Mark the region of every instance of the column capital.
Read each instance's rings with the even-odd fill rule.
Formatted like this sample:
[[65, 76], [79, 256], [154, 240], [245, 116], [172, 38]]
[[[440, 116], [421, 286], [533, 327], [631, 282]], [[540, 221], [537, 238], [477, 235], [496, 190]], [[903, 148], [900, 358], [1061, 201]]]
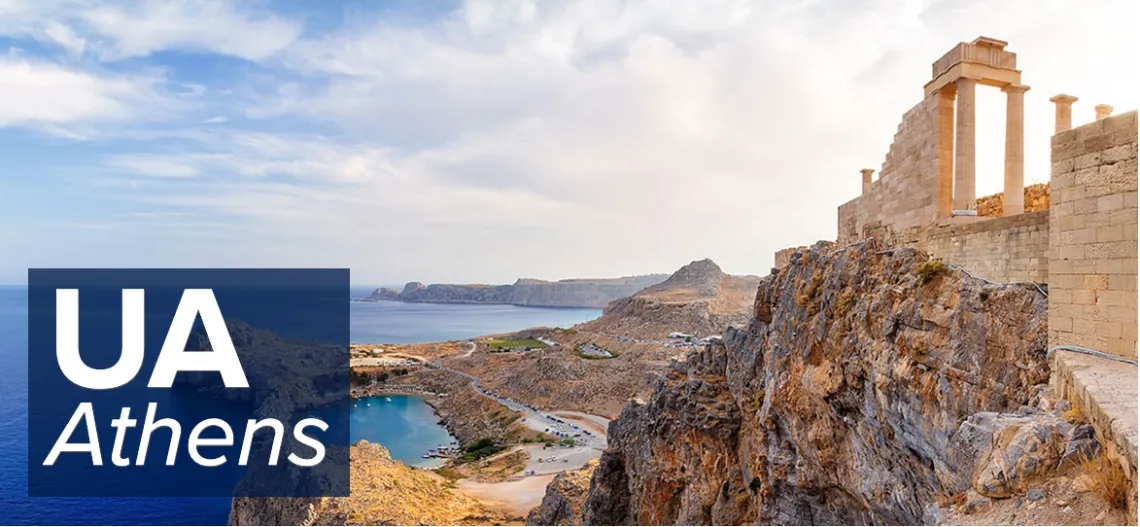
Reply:
[[1105, 104], [1099, 104], [1095, 106], [1096, 120], [1102, 120], [1112, 115], [1113, 106]]
[[1010, 84], [1000, 88], [1003, 92], [1015, 94], [1024, 93], [1030, 89], [1030, 87], [1026, 85]]
[[1048, 99], [1052, 102], [1059, 104], [1071, 104], [1079, 100], [1075, 96], [1064, 94], [1059, 94]]
[[964, 85], [976, 85], [979, 79], [971, 77], [963, 76], [954, 80], [954, 84], [959, 86]]
[[871, 176], [875, 171], [875, 169], [865, 168], [860, 170], [860, 173], [865, 177]]

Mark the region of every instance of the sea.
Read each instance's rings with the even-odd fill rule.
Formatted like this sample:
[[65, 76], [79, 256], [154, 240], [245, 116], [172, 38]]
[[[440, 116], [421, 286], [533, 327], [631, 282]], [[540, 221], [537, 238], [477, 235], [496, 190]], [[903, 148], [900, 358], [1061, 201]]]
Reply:
[[[226, 525], [230, 507], [230, 498], [27, 498], [27, 289], [23, 286], [0, 286], [0, 524], [109, 525]], [[515, 306], [444, 304], [417, 304], [386, 302], [351, 302], [351, 338], [354, 343], [378, 343], [397, 344], [454, 340], [539, 326], [568, 327], [600, 316], [600, 309], [519, 307]], [[421, 397], [395, 395], [359, 400], [350, 417], [350, 438], [353, 442], [363, 439], [384, 445], [396, 459], [417, 466], [425, 464], [422, 453], [453, 440]], [[352, 288], [353, 298], [365, 297], [372, 286]]]

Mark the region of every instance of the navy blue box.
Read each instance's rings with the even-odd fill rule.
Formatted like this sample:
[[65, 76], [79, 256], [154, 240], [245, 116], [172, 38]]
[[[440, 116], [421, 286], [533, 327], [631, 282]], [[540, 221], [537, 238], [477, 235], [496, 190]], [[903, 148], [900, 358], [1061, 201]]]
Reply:
[[[291, 497], [347, 496], [349, 488], [349, 270], [339, 269], [31, 269], [28, 274], [29, 432], [28, 490], [31, 497], [155, 497], [212, 496]], [[211, 290], [248, 387], [225, 387], [221, 373], [213, 371], [179, 372], [170, 388], [148, 386], [172, 322], [187, 290]], [[137, 333], [124, 334], [124, 303], [135, 305], [140, 294], [143, 302], [142, 327], [143, 361], [135, 376], [121, 386], [81, 387], [68, 379], [57, 356], [57, 300], [69, 307], [68, 295], [78, 296], [78, 348], [83, 364], [92, 369], [108, 369], [124, 358], [123, 344]], [[72, 417], [79, 419], [68, 443], [89, 443], [85, 403], [94, 419], [101, 465], [95, 465], [91, 452], [59, 452], [50, 466], [45, 464]], [[174, 349], [201, 354], [225, 346], [210, 340], [204, 315], [195, 319], [188, 340], [173, 334]], [[181, 427], [172, 465], [166, 465], [174, 433], [167, 427], [154, 427], [141, 466], [139, 447], [149, 406], [154, 405], [154, 419], [173, 418]], [[199, 446], [197, 462], [191, 455], [189, 445], [193, 429], [201, 424], [200, 440], [222, 439], [228, 426], [232, 436], [229, 446]], [[112, 424], [126, 408], [136, 426], [116, 429]], [[281, 429], [276, 465], [269, 464], [275, 441], [274, 420]], [[251, 421], [265, 424], [245, 441]], [[298, 422], [323, 425], [307, 426], [296, 435]]]

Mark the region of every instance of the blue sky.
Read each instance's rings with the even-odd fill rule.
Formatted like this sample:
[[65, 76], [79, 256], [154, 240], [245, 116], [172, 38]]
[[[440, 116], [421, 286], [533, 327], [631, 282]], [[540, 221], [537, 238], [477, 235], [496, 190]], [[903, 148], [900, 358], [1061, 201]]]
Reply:
[[[396, 1], [392, 2], [0, 0], [0, 283], [22, 283], [28, 267], [350, 266], [356, 283], [398, 283], [409, 280], [505, 283], [519, 277], [609, 276], [670, 271], [694, 259], [711, 257], [731, 272], [765, 274], [775, 249], [835, 237], [835, 207], [859, 193], [859, 168], [879, 167], [902, 114], [920, 100], [931, 62], [956, 43], [982, 34], [1011, 41], [1027, 84], [1027, 178], [1047, 181], [1053, 94], [1077, 94], [1076, 123], [1092, 119], [1092, 105], [1104, 102], [1126, 111], [1138, 106], [1134, 2], [829, 0], [786, 2], [703, 1]], [[996, 90], [979, 91], [979, 194], [1001, 189], [1002, 95]]]

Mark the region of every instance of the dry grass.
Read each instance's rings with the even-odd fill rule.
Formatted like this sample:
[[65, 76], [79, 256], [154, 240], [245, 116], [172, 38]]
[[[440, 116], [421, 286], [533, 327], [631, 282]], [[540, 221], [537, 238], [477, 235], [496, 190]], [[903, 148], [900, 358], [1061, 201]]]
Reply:
[[1130, 491], [1127, 477], [1123, 469], [1117, 464], [1108, 459], [1105, 454], [1101, 452], [1091, 457], [1082, 453], [1078, 462], [1078, 468], [1087, 478], [1089, 489], [1111, 507], [1124, 510], [1127, 506], [1127, 499]]
[[1087, 421], [1081, 413], [1076, 406], [1071, 406], [1063, 413], [1063, 419], [1071, 423], [1078, 424], [1086, 423]]

